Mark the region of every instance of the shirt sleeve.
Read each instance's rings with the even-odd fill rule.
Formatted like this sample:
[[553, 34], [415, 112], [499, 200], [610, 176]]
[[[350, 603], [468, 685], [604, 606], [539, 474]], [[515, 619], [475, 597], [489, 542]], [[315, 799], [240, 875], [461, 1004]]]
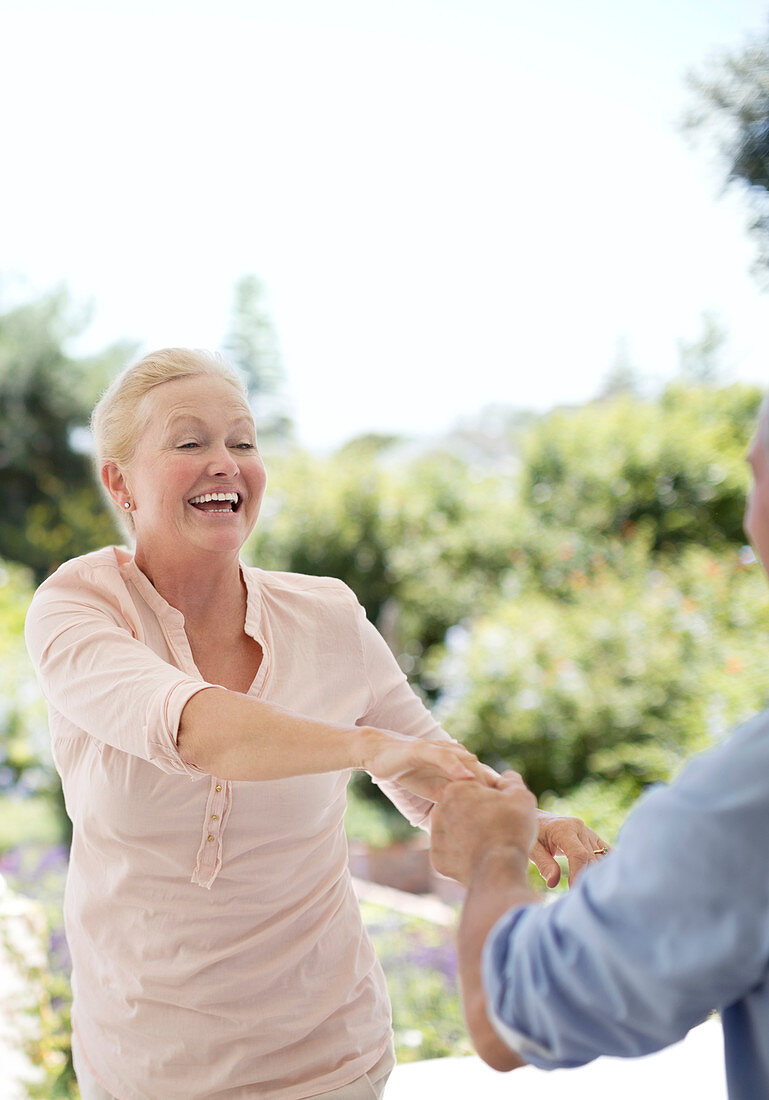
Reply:
[[545, 1069], [579, 1066], [600, 1055], [639, 1056], [676, 1042], [713, 1010], [731, 1005], [764, 978], [769, 961], [769, 860], [763, 840], [769, 833], [769, 800], [766, 794], [766, 776], [769, 772], [769, 717], [761, 715], [720, 748], [693, 761], [673, 785], [652, 790], [627, 822], [616, 851], [588, 870], [570, 893], [548, 907], [526, 907], [506, 913], [487, 938], [482, 962], [489, 1017], [501, 1037], [530, 1063]]
[[[371, 692], [371, 702], [365, 713], [356, 724], [373, 726], [420, 739], [451, 740], [414, 692], [384, 639], [368, 620], [362, 607], [358, 606], [358, 622], [365, 669]], [[427, 829], [429, 825], [429, 816], [434, 804], [405, 790], [395, 782], [374, 780], [412, 825]]]
[[49, 707], [60, 713], [73, 727], [108, 745], [151, 762], [165, 772], [201, 776], [200, 770], [182, 760], [176, 742], [183, 707], [194, 694], [211, 685], [191, 677], [162, 659], [134, 635], [125, 616], [117, 586], [109, 583], [112, 569], [68, 570], [64, 568], [43, 584], [34, 597], [25, 622], [27, 648]]

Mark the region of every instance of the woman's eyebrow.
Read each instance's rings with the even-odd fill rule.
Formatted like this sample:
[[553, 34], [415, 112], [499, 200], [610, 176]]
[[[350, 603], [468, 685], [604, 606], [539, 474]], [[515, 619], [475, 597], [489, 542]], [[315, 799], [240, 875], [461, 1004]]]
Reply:
[[198, 426], [202, 426], [204, 422], [199, 418], [191, 414], [171, 414], [166, 422], [166, 426], [169, 430], [174, 429], [188, 425]]
[[[176, 429], [187, 426], [202, 427], [206, 427], [206, 422], [193, 414], [181, 413], [177, 414], [171, 414], [166, 425], [168, 430]], [[231, 422], [230, 428], [239, 428], [245, 426], [252, 430], [253, 422], [249, 416], [241, 415]]]

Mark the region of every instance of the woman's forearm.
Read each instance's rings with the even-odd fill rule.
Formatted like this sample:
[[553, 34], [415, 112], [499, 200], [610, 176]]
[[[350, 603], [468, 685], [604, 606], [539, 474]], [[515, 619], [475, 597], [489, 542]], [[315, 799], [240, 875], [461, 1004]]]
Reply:
[[393, 780], [415, 795], [433, 802], [438, 801], [448, 781], [476, 778], [485, 784], [496, 784], [499, 777], [459, 744], [449, 740], [421, 740], [368, 726], [346, 726], [300, 715], [275, 704], [214, 686], [198, 691], [183, 707], [176, 743], [182, 759], [206, 773], [230, 780], [261, 781], [350, 769], [364, 769], [377, 779]]
[[183, 708], [178, 733], [177, 744], [182, 760], [209, 774], [232, 780], [266, 780], [352, 768], [365, 768], [367, 758], [375, 749], [376, 731], [352, 726], [346, 727], [299, 715], [277, 705], [219, 687], [211, 687], [196, 693]]

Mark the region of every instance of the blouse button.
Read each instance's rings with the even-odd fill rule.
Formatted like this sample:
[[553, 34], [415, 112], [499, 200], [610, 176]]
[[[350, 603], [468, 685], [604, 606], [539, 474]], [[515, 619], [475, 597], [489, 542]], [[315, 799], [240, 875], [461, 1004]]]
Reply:
[[209, 842], [212, 842], [214, 840], [214, 836], [210, 834], [209, 834], [207, 838]]
[[211, 821], [216, 822], [218, 819], [218, 815], [214, 814], [211, 817]]
[[215, 788], [216, 791], [219, 792], [222, 790], [222, 787], [219, 783]]

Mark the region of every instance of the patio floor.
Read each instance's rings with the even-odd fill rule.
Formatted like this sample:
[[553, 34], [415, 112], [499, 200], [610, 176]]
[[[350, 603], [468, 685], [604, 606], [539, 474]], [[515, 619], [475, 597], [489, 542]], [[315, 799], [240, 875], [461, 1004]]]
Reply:
[[506, 1075], [493, 1071], [476, 1057], [439, 1059], [396, 1066], [387, 1088], [385, 1100], [423, 1100], [427, 1096], [440, 1100], [503, 1100], [593, 1100], [650, 1100], [676, 1100], [693, 1097], [697, 1100], [727, 1100], [721, 1027], [718, 1019], [710, 1019], [690, 1033], [683, 1041], [658, 1053], [637, 1059], [602, 1058], [579, 1069], [546, 1073], [529, 1066]]

